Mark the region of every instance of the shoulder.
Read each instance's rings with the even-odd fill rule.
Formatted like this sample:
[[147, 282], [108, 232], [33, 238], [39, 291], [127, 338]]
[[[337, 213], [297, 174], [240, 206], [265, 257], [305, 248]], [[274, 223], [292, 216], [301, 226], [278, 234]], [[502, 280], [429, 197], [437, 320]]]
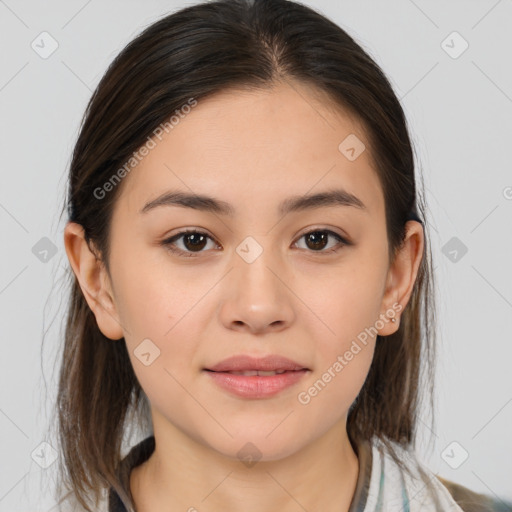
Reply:
[[475, 492], [457, 483], [443, 478], [438, 475], [435, 475], [439, 481], [443, 484], [460, 507], [465, 512], [512, 512], [512, 503], [498, 498], [493, 498], [487, 495]]
[[[385, 491], [381, 493], [377, 482], [388, 483], [397, 490], [395, 501], [399, 502], [401, 496], [413, 497], [406, 500], [409, 505], [417, 502], [421, 504], [421, 510], [427, 506], [429, 510], [456, 510], [464, 512], [512, 512], [512, 503], [498, 496], [477, 493], [457, 483], [441, 477], [424, 465], [413, 446], [402, 444], [392, 441], [385, 444], [379, 439], [373, 441], [374, 463], [372, 469], [375, 474], [371, 478], [376, 481], [374, 485], [374, 491], [386, 497], [386, 485], [380, 485]], [[400, 465], [396, 460], [400, 459]], [[415, 510], [411, 506], [410, 511]]]

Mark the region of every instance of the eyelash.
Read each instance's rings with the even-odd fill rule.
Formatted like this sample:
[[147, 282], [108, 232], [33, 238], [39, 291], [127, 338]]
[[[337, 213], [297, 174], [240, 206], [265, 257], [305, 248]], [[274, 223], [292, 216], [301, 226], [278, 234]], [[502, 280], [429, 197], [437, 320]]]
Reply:
[[[196, 234], [205, 236], [216, 243], [216, 241], [206, 233], [202, 231], [194, 229], [190, 229], [188, 230], [184, 230], [161, 242], [161, 245], [165, 246], [170, 252], [186, 257], [196, 257], [206, 251], [200, 251], [194, 252], [188, 251], [184, 251], [175, 247], [173, 242], [188, 234]], [[312, 233], [326, 233], [337, 239], [339, 243], [333, 248], [325, 250], [315, 251], [311, 250], [307, 252], [322, 254], [326, 254], [338, 252], [342, 247], [352, 245], [349, 241], [332, 231], [327, 229], [320, 229], [316, 228], [301, 235], [298, 239], [299, 240]]]

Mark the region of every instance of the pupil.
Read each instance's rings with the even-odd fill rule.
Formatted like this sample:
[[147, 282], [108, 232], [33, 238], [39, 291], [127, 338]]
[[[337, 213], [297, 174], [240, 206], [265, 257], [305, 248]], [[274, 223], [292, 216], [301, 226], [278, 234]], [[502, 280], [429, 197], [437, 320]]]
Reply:
[[[325, 245], [327, 238], [326, 234], [321, 232], [312, 232], [314, 233], [310, 233], [307, 237], [307, 240], [313, 240], [314, 247], [312, 248], [318, 249], [318, 248], [322, 249]], [[317, 245], [320, 244], [320, 247]]]
[[[198, 234], [189, 234], [185, 236], [185, 246], [190, 249], [191, 248], [197, 248], [202, 249], [204, 245], [205, 239], [204, 235]], [[187, 241], [190, 241], [188, 240], [192, 240], [192, 247], [188, 247]], [[203, 244], [202, 246], [199, 244]]]

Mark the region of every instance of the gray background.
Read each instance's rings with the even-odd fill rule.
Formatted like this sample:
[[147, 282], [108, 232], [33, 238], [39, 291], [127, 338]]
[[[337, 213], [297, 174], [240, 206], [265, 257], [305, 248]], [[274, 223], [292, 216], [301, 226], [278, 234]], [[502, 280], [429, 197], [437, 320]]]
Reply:
[[[420, 443], [419, 456], [432, 471], [477, 491], [512, 499], [512, 384], [510, 362], [512, 358], [512, 239], [512, 167], [510, 161], [512, 125], [512, 0], [451, 1], [395, 0], [386, 2], [315, 0], [304, 2], [318, 9], [348, 31], [382, 65], [404, 106], [423, 173], [432, 221], [430, 226], [439, 293], [439, 344], [437, 422], [432, 433], [426, 411], [420, 416], [421, 439], [432, 438], [432, 444]], [[48, 1], [0, 0], [0, 82], [1, 154], [0, 221], [2, 240], [0, 267], [1, 348], [0, 377], [0, 511], [49, 511], [55, 503], [45, 486], [56, 464], [43, 470], [37, 462], [37, 455], [50, 462], [52, 450], [46, 445], [47, 404], [54, 399], [64, 303], [63, 272], [68, 263], [61, 238], [65, 219], [59, 219], [69, 160], [85, 105], [110, 61], [137, 33], [164, 14], [194, 2], [172, 1]], [[44, 60], [30, 45], [45, 30], [59, 43], [56, 51]], [[450, 35], [456, 30], [470, 46], [460, 55], [464, 40]], [[43, 332], [46, 346], [41, 354]]]

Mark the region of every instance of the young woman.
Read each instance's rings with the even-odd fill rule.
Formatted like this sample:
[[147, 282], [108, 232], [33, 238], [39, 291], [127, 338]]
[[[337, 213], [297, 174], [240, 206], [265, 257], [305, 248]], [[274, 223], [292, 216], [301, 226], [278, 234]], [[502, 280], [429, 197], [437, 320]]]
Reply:
[[[425, 383], [420, 377], [431, 377], [425, 390], [431, 398], [434, 351], [433, 279], [424, 205], [416, 185], [413, 152], [403, 111], [384, 73], [353, 39], [338, 26], [306, 6], [283, 0], [221, 0], [190, 6], [153, 24], [127, 46], [110, 65], [88, 106], [71, 162], [65, 247], [73, 274], [59, 389], [57, 421], [62, 454], [62, 501], [90, 511], [300, 511], [510, 511], [510, 505], [476, 493], [432, 474], [415, 457], [416, 416]], [[136, 426], [146, 435], [123, 457], [122, 445]]]

